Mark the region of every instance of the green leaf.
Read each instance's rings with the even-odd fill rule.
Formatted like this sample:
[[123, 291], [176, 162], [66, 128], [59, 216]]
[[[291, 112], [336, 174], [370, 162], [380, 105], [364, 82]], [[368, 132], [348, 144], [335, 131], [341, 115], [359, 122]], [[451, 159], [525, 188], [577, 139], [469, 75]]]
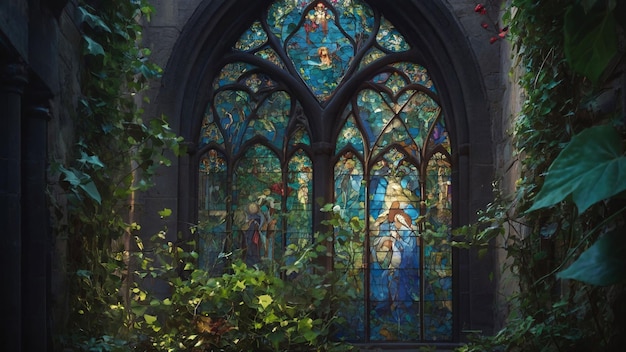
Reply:
[[554, 161], [548, 170], [544, 184], [537, 196], [533, 205], [528, 211], [532, 211], [553, 205], [563, 200], [570, 195], [577, 206], [580, 214], [590, 206], [597, 202], [618, 194], [626, 189], [626, 158], [623, 154], [624, 149], [621, 137], [613, 127], [607, 125], [590, 127], [572, 138], [571, 142], [565, 147]]
[[573, 263], [565, 270], [557, 274], [557, 278], [578, 280], [592, 285], [601, 286], [611, 285], [626, 280], [626, 272], [624, 269], [626, 265], [626, 229], [622, 229], [613, 231], [602, 236]]
[[157, 319], [157, 317], [152, 315], [146, 314], [143, 315], [143, 316], [146, 322], [147, 323], [151, 325], [155, 323]]
[[74, 169], [66, 169], [60, 165], [59, 170], [63, 173], [64, 177], [64, 180], [71, 184], [71, 185], [76, 186], [80, 184], [81, 182], [80, 178], [76, 173]]
[[84, 164], [88, 164], [96, 168], [104, 168], [105, 166], [100, 160], [98, 156], [96, 155], [89, 156], [89, 155], [82, 151], [81, 152], [81, 157], [78, 161]]
[[101, 204], [101, 196], [95, 184], [91, 181], [90, 181], [86, 183], [82, 183], [78, 186], [85, 191], [90, 198], [94, 200], [98, 203]]
[[602, 74], [617, 52], [618, 47], [617, 28], [616, 21], [613, 12], [600, 7], [595, 7], [586, 13], [582, 5], [577, 4], [572, 6], [567, 10], [564, 20], [564, 33], [565, 37], [564, 48], [566, 58], [573, 70], [589, 78], [592, 82], [597, 83]]
[[165, 218], [170, 216], [172, 214], [172, 210], [168, 208], [164, 208], [163, 210], [159, 211], [158, 212], [158, 213], [161, 218]]
[[264, 311], [273, 301], [272, 297], [268, 295], [260, 295], [262, 296], [258, 296], [259, 303], [263, 308]]
[[87, 52], [92, 55], [100, 55], [104, 56], [105, 54], [103, 47], [98, 43], [89, 37], [85, 35], [83, 35], [83, 37], [87, 43]]
[[101, 29], [107, 32], [111, 33], [111, 30], [106, 24], [99, 16], [89, 13], [85, 8], [81, 7], [77, 8], [80, 10], [82, 16], [82, 20], [81, 21], [88, 24], [92, 29]]

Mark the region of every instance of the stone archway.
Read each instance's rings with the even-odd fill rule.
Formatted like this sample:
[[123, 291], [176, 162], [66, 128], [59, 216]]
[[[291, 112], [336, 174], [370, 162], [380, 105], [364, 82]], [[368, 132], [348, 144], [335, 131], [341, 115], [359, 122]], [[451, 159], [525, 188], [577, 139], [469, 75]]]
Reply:
[[[444, 95], [442, 107], [453, 122], [450, 130], [455, 144], [452, 157], [457, 167], [453, 176], [456, 186], [452, 191], [455, 200], [454, 225], [465, 224], [473, 220], [477, 210], [491, 199], [491, 183], [495, 167], [488, 98], [475, 53], [459, 23], [444, 2], [406, 1], [401, 4], [379, 0], [367, 1], [371, 6], [376, 7], [403, 32], [412, 45], [420, 47], [432, 77]], [[188, 141], [196, 141], [201, 117], [208, 98], [202, 94], [212, 80], [211, 75], [224, 50], [229, 47], [249, 24], [255, 14], [267, 6], [268, 1], [248, 2], [244, 1], [208, 0], [202, 2], [185, 26], [169, 60], [156, 101], [158, 112], [169, 116], [172, 126]], [[459, 294], [455, 309], [459, 316], [455, 320], [456, 341], [463, 338], [462, 329], [491, 331], [493, 324], [494, 287], [487, 277], [493, 269], [493, 261], [489, 258], [478, 261], [474, 253], [459, 250], [456, 255], [455, 278], [456, 290]], [[177, 170], [171, 169], [166, 177], [169, 184], [176, 183], [179, 187], [158, 189], [158, 204], [165, 202], [174, 208], [180, 224], [188, 223], [194, 216], [194, 163], [190, 163], [195, 152], [195, 144], [190, 142], [188, 155], [180, 158]]]

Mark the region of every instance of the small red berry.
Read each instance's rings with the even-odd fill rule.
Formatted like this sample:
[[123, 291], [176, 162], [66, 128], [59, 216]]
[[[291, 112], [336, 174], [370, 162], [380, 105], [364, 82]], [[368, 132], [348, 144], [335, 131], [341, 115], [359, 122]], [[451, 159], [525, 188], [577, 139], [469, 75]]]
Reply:
[[482, 28], [487, 29], [489, 26], [489, 24], [485, 22], [482, 22], [481, 24]]
[[479, 3], [479, 4], [476, 5], [474, 11], [478, 13], [482, 13], [483, 10], [485, 10], [484, 5], [483, 5]]
[[494, 36], [490, 38], [489, 43], [492, 44], [496, 42], [499, 38]]

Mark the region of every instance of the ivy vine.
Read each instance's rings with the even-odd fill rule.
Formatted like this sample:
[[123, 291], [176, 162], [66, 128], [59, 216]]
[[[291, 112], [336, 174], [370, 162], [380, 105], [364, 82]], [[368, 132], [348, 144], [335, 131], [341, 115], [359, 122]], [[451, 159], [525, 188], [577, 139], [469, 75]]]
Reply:
[[57, 238], [67, 238], [67, 262], [65, 263], [69, 314], [64, 328], [57, 330], [56, 349], [69, 348], [81, 350], [114, 350], [132, 326], [131, 312], [125, 309], [117, 310], [110, 307], [121, 306], [126, 307], [135, 287], [128, 269], [132, 233], [140, 228], [139, 224], [129, 222], [133, 193], [149, 189], [157, 168], [170, 165], [167, 151], [179, 154], [182, 140], [169, 127], [165, 117], [151, 118], [149, 122], [144, 121], [135, 97], [147, 88], [149, 80], [159, 77], [162, 69], [149, 61], [150, 51], [140, 45], [142, 28], [139, 21], [148, 20], [153, 9], [146, 0], [120, 1], [79, 1], [78, 20], [82, 35], [83, 51], [81, 67], [79, 107], [73, 122], [75, 138], [74, 161], [68, 163], [52, 162], [52, 172], [59, 175], [60, 184], [66, 191], [67, 205], [51, 197], [56, 212], [55, 231]]
[[561, 0], [555, 1], [511, 0], [505, 11], [504, 20], [508, 24], [515, 55], [522, 65], [520, 83], [527, 97], [516, 120], [514, 142], [522, 167], [521, 176], [512, 195], [503, 194], [496, 186], [496, 201], [483, 211], [478, 224], [460, 229], [472, 245], [485, 246], [498, 236], [508, 258], [505, 270], [520, 284], [517, 293], [509, 299], [511, 313], [504, 328], [492, 337], [480, 338], [460, 351], [504, 350], [561, 351], [618, 350], [625, 343], [623, 333], [626, 324], [620, 317], [624, 315], [626, 247], [626, 202], [625, 107], [621, 105], [619, 94], [623, 94], [625, 26], [624, 3], [611, 0]]

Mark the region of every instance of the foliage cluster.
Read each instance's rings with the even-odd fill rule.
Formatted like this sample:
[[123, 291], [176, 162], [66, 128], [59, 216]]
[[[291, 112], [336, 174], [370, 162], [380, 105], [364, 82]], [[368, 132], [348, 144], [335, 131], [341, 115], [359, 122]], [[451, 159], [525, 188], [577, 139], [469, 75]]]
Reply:
[[523, 171], [512, 196], [505, 196], [496, 188], [496, 201], [483, 211], [478, 224], [461, 229], [473, 245], [486, 245], [494, 240], [502, 244], [508, 259], [505, 271], [514, 276], [520, 287], [514, 297], [509, 297], [512, 310], [505, 327], [493, 337], [481, 339], [459, 350], [464, 351], [502, 350], [507, 351], [575, 351], [618, 350], [625, 343], [623, 334], [626, 324], [623, 317], [626, 312], [625, 296], [626, 216], [625, 108], [618, 94], [624, 94], [624, 31], [626, 24], [623, 2], [608, 0], [562, 0], [554, 1], [510, 0], [504, 16], [511, 34], [516, 59], [521, 63], [520, 83], [527, 97], [516, 120], [514, 140]]
[[[149, 188], [158, 166], [171, 164], [165, 152], [179, 152], [181, 139], [171, 131], [165, 118], [155, 118], [144, 124], [135, 95], [146, 88], [149, 79], [159, 76], [161, 69], [148, 61], [149, 50], [140, 46], [141, 28], [138, 20], [150, 15], [152, 9], [145, 0], [107, 2], [97, 1], [80, 1], [77, 14], [82, 36], [83, 49], [81, 67], [79, 107], [74, 118], [74, 161], [52, 161], [51, 173], [58, 175], [60, 184], [66, 194], [65, 201], [57, 197], [50, 197], [54, 211], [56, 237], [67, 241], [66, 262], [62, 264], [66, 274], [69, 311], [64, 329], [57, 332], [56, 348], [73, 348], [85, 350], [107, 350], [109, 346], [115, 346], [123, 335], [128, 312], [111, 310], [110, 307], [128, 299], [131, 278], [127, 272], [130, 233], [140, 227], [130, 221], [129, 214], [134, 193]], [[57, 329], [64, 322], [59, 319]]]
[[[133, 302], [135, 341], [131, 341], [135, 349], [145, 351], [157, 350], [222, 351], [349, 351], [352, 346], [339, 342], [333, 342], [336, 330], [343, 320], [336, 312], [336, 308], [347, 302], [348, 283], [342, 275], [326, 271], [318, 264], [327, 254], [326, 246], [318, 244], [324, 239], [319, 236], [313, 241], [302, 240], [297, 244], [290, 244], [280, 262], [267, 259], [249, 268], [243, 260], [241, 252], [222, 253], [217, 267], [226, 269], [222, 275], [215, 275], [215, 270], [198, 268], [197, 263], [197, 253], [186, 249], [196, 247], [193, 242], [178, 244], [164, 241], [150, 250], [144, 249], [136, 254], [142, 263], [136, 274], [141, 277], [154, 278], [168, 283], [172, 293], [163, 298], [152, 297], [136, 287]], [[164, 238], [162, 233], [156, 236]]]

